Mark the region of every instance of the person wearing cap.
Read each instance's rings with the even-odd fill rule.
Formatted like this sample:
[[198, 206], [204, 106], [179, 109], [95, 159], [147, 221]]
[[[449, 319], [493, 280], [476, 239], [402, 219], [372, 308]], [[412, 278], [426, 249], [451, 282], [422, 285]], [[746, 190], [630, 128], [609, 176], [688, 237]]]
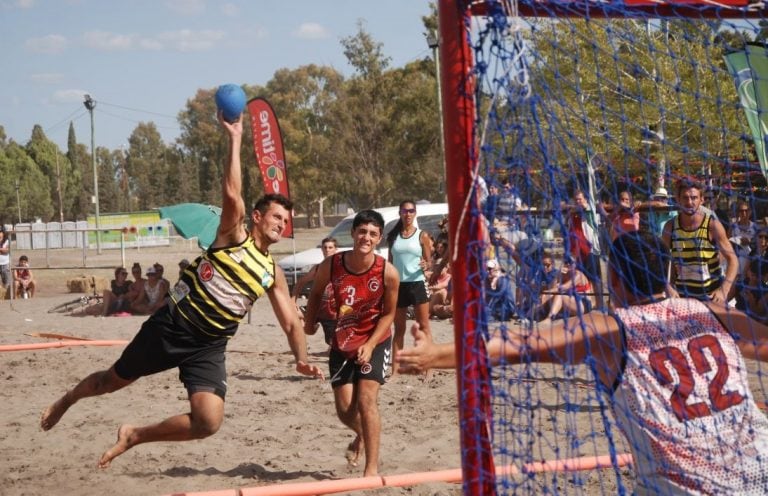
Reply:
[[[669, 291], [672, 296], [690, 297], [722, 303], [729, 302], [731, 290], [736, 281], [738, 273], [738, 259], [721, 222], [712, 214], [702, 209], [702, 193], [704, 189], [701, 183], [692, 178], [682, 178], [677, 182], [675, 190], [679, 211], [678, 215], [664, 226], [662, 238], [671, 251], [673, 270], [671, 276]], [[725, 271], [721, 265], [721, 256], [726, 262]]]
[[10, 241], [5, 230], [4, 226], [0, 225], [0, 282], [3, 288], [8, 288], [11, 282], [10, 263]]
[[653, 193], [648, 201], [641, 205], [647, 208], [647, 215], [646, 219], [647, 225], [647, 229], [656, 236], [661, 237], [663, 232], [664, 225], [676, 216], [678, 212], [670, 203], [670, 197], [665, 187], [660, 187]]
[[151, 315], [159, 309], [167, 304], [165, 298], [168, 294], [169, 286], [162, 277], [162, 273], [158, 271], [154, 264], [146, 270], [147, 279], [145, 282], [141, 291], [131, 307], [132, 312], [139, 315]]
[[[178, 376], [186, 388], [189, 406], [180, 413], [153, 424], [138, 426], [125, 423], [118, 428], [117, 441], [100, 456], [98, 468], [108, 468], [115, 458], [139, 444], [162, 441], [186, 441], [206, 438], [216, 433], [223, 422], [227, 382], [225, 355], [227, 344], [256, 301], [263, 296], [268, 297], [277, 319], [285, 334], [295, 361], [295, 371], [302, 375], [323, 378], [324, 374], [318, 367], [309, 363], [306, 340], [296, 308], [291, 299], [284, 274], [271, 255], [269, 247], [280, 240], [290, 221], [293, 203], [280, 194], [268, 194], [259, 198], [248, 216], [243, 202], [241, 157], [243, 134], [243, 117], [230, 124], [219, 112], [218, 121], [227, 136], [227, 161], [223, 164], [221, 182], [222, 206], [216, 237], [211, 246], [194, 261], [172, 293], [142, 325], [138, 333], [124, 349], [119, 359], [107, 369], [94, 372], [67, 391], [42, 412], [40, 427], [46, 431], [57, 425], [68, 410], [80, 400], [121, 390], [142, 377], [177, 368]], [[151, 282], [158, 277], [153, 266], [146, 270]]]

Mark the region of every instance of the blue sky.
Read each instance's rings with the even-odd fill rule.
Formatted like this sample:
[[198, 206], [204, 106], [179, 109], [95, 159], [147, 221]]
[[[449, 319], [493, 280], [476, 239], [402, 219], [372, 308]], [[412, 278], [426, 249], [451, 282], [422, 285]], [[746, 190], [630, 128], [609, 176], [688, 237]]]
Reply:
[[96, 145], [115, 149], [127, 144], [128, 137], [139, 122], [154, 121], [166, 142], [172, 142], [179, 134], [175, 117], [199, 88], [214, 88], [223, 83], [265, 84], [279, 68], [294, 68], [311, 63], [332, 66], [347, 76], [352, 73], [341, 50], [340, 39], [356, 33], [358, 20], [362, 20], [367, 31], [381, 43], [394, 68], [429, 55], [420, 17], [429, 13], [429, 0], [152, 0], [0, 0], [0, 122], [9, 138], [25, 145], [35, 124], [41, 125], [47, 136], [65, 150], [69, 122], [73, 120], [78, 141], [90, 145], [90, 119], [82, 101], [87, 92], [98, 103], [94, 112]]

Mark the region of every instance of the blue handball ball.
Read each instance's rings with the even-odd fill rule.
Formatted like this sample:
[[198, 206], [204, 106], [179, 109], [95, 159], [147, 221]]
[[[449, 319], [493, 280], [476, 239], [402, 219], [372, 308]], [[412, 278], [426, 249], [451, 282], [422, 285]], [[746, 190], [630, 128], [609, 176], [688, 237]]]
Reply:
[[240, 86], [233, 84], [223, 84], [217, 90], [215, 96], [215, 101], [218, 109], [222, 111], [223, 117], [228, 123], [236, 122], [246, 106], [246, 97], [245, 93]]

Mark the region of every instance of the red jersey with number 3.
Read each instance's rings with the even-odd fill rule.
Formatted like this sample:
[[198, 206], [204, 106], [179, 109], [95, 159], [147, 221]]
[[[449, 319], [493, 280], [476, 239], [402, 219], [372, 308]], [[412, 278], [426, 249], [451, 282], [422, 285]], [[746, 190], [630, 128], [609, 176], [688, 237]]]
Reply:
[[624, 325], [625, 365], [614, 387], [612, 407], [618, 425], [630, 441], [637, 478], [636, 494], [768, 494], [768, 420], [759, 410], [749, 389], [747, 368], [735, 341], [711, 311], [698, 300], [675, 298], [655, 303], [616, 310], [616, 315]]
[[[375, 254], [375, 260], [370, 268], [362, 273], [356, 274], [349, 271], [344, 262], [345, 257], [349, 252], [334, 254], [331, 265], [331, 275], [330, 279], [337, 310], [337, 323], [332, 344], [333, 348], [349, 358], [356, 357], [358, 348], [365, 344], [375, 329], [383, 309], [384, 291], [384, 273], [386, 262], [383, 257]], [[391, 331], [387, 331], [378, 344], [390, 338]]]

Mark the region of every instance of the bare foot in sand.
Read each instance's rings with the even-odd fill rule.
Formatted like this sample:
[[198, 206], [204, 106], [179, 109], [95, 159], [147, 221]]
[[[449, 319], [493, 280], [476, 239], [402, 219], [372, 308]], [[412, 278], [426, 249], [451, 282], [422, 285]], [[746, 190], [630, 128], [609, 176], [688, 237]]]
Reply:
[[346, 452], [346, 458], [349, 466], [353, 467], [357, 467], [359, 463], [359, 458], [362, 453], [364, 448], [362, 438], [358, 435], [348, 446]]
[[135, 430], [135, 427], [124, 424], [120, 426], [118, 430], [117, 441], [113, 446], [102, 454], [99, 460], [98, 465], [99, 468], [104, 469], [108, 468], [112, 460], [134, 446], [128, 440]]
[[68, 393], [51, 405], [42, 413], [40, 421], [41, 428], [46, 432], [55, 426], [66, 412], [72, 405], [68, 398]]

